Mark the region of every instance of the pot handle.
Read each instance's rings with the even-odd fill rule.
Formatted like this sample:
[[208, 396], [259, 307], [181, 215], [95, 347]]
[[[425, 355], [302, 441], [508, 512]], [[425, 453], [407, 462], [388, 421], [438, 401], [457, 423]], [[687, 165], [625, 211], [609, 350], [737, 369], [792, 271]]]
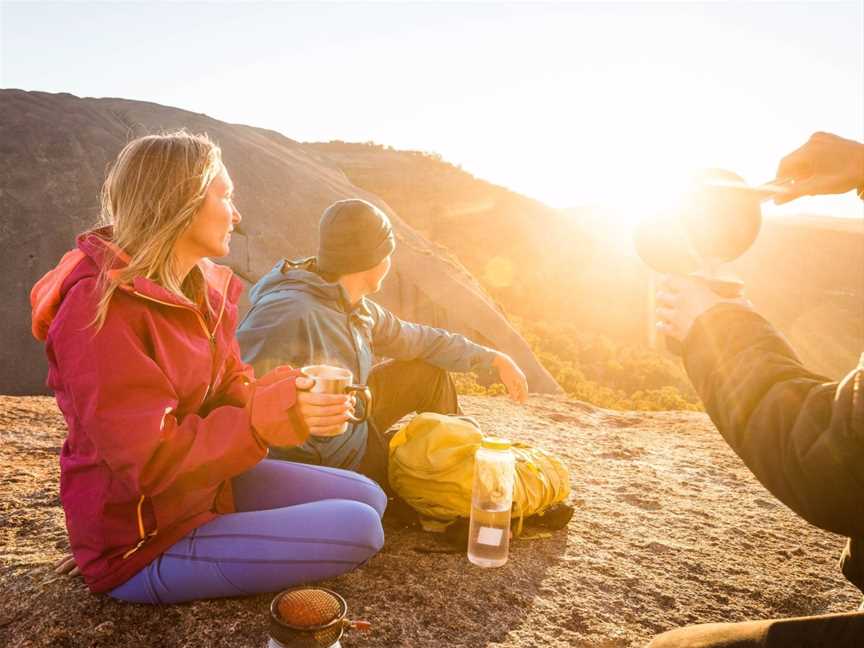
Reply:
[[372, 626], [370, 622], [363, 620], [350, 620], [344, 619], [342, 622], [343, 628], [348, 629], [358, 630], [364, 632], [370, 630]]

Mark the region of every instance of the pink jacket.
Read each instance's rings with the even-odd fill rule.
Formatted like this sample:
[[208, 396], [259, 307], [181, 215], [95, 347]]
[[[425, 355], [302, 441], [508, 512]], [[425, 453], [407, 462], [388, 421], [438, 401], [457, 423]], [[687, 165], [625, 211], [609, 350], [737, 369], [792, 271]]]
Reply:
[[[53, 390], [69, 430], [62, 450], [60, 491], [72, 552], [92, 592], [108, 591], [123, 583], [192, 530], [221, 514], [235, 511], [230, 479], [249, 469], [267, 454], [258, 432], [298, 445], [309, 435], [293, 406], [296, 398], [293, 371], [280, 371], [264, 383], [254, 383], [251, 369], [241, 361], [236, 339], [237, 299], [243, 288], [228, 268], [203, 261], [212, 311], [205, 313], [148, 280], [140, 277], [115, 292], [103, 328], [97, 333], [91, 325], [99, 297], [97, 282], [100, 264], [113, 258], [109, 229], [80, 235], [77, 249], [66, 254], [58, 267], [44, 276], [31, 292], [34, 335], [45, 340], [49, 363], [48, 386]], [[116, 250], [115, 268], [124, 264], [124, 254]]]

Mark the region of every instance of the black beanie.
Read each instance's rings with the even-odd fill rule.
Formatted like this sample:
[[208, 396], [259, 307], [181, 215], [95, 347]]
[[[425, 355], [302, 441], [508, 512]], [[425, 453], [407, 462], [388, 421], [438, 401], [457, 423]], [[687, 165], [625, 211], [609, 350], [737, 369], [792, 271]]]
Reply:
[[341, 276], [347, 274], [364, 271], [372, 268], [395, 250], [395, 241], [390, 221], [384, 212], [368, 202], [358, 199], [349, 199], [336, 202], [326, 209], [322, 215], [319, 225], [319, 241], [317, 257], [317, 266], [320, 271]]

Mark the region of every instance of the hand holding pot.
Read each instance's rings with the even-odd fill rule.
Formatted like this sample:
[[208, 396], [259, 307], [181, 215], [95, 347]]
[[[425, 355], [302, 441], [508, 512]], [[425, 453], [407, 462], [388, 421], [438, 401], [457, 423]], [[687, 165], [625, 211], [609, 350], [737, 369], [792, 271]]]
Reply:
[[859, 192], [864, 192], [864, 144], [828, 133], [817, 132], [801, 147], [784, 157], [781, 161], [776, 175], [778, 179], [793, 181], [787, 185], [788, 190], [774, 198], [775, 203], [781, 204], [805, 195], [840, 194], [857, 188]]

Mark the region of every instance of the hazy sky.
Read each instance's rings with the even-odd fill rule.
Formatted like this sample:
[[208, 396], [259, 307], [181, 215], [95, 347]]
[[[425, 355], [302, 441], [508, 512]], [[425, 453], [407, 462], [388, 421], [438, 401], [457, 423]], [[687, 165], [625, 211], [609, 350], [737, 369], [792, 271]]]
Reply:
[[[204, 113], [223, 120], [270, 128], [301, 141], [343, 139], [433, 151], [480, 177], [561, 207], [592, 203], [625, 205], [652, 204], [676, 176], [693, 167], [717, 166], [735, 170], [752, 182], [771, 179], [780, 156], [801, 144], [816, 129], [864, 140], [864, 1], [798, 3], [409, 4], [177, 3], [0, 3], [0, 86], [26, 89], [146, 100]], [[787, 210], [862, 216], [861, 204], [852, 195], [800, 201]]]

